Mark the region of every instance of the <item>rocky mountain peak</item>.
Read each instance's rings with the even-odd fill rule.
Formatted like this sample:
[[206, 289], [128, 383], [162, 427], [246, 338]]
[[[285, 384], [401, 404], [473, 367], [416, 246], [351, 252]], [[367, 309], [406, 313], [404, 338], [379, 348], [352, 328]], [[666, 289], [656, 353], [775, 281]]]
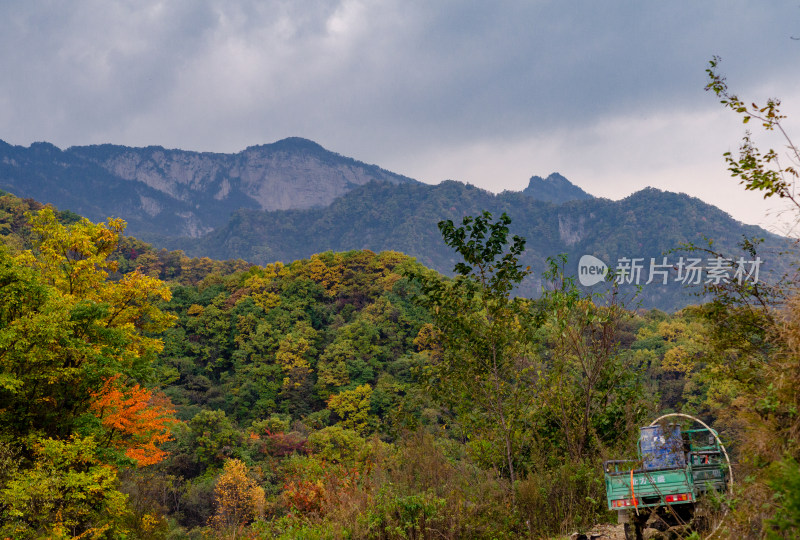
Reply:
[[555, 172], [544, 178], [537, 176], [531, 176], [528, 187], [521, 193], [537, 200], [559, 204], [573, 200], [582, 200], [594, 198], [590, 195], [572, 183], [559, 173]]

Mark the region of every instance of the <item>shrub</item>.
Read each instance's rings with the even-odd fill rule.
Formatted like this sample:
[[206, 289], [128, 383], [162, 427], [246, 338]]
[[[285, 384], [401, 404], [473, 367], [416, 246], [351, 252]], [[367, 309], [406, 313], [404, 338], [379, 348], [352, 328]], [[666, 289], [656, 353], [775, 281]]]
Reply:
[[524, 520], [531, 534], [536, 537], [587, 529], [596, 523], [608, 520], [609, 515], [605, 507], [605, 489], [601, 467], [589, 463], [566, 463], [557, 468], [530, 475], [517, 484], [517, 508], [520, 515]]

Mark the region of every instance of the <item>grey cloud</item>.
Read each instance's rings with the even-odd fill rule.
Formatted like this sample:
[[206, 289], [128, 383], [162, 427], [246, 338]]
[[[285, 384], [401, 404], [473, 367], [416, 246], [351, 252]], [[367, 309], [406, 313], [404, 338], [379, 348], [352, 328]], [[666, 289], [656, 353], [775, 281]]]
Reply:
[[99, 2], [5, 2], [0, 9], [0, 72], [0, 138], [19, 145], [45, 139], [61, 146], [90, 143], [154, 144], [200, 150], [231, 151], [293, 135], [310, 137], [333, 150], [367, 161], [400, 163], [480, 144], [502, 146], [627, 117], [706, 111], [718, 106], [702, 91], [706, 61], [715, 53], [726, 59], [723, 68], [743, 93], [766, 82], [779, 88], [796, 83], [800, 44], [788, 38], [800, 33], [800, 7], [789, 3], [764, 5], [739, 0], [706, 2], [536, 1], [458, 2], [339, 0], [280, 1], [192, 0], [161, 2], [155, 0]]

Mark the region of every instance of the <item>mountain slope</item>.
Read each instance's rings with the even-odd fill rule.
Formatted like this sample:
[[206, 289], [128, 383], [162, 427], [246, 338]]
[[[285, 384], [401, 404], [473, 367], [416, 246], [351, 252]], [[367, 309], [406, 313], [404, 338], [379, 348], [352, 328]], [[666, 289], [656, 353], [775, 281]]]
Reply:
[[[687, 242], [705, 246], [705, 238], [714, 238], [716, 247], [734, 252], [743, 235], [764, 237], [766, 251], [784, 248], [784, 240], [757, 227], [740, 224], [722, 211], [695, 198], [648, 188], [620, 201], [589, 199], [568, 202], [560, 205], [535, 200], [520, 193], [493, 194], [471, 186], [448, 180], [439, 185], [371, 183], [353, 190], [325, 209], [265, 212], [246, 210], [236, 212], [229, 223], [201, 239], [172, 241], [170, 247], [186, 249], [189, 254], [217, 258], [241, 258], [260, 265], [282, 259], [286, 262], [328, 250], [343, 251], [358, 249], [401, 251], [417, 258], [422, 264], [448, 274], [457, 260], [455, 254], [443, 244], [436, 223], [442, 219], [454, 219], [488, 210], [497, 215], [505, 211], [513, 220], [511, 232], [528, 238], [527, 248], [523, 261], [535, 270], [520, 293], [536, 297], [541, 290], [540, 276], [547, 257], [567, 252], [572, 274], [576, 272], [578, 259], [585, 254], [596, 256], [613, 267], [620, 258], [642, 258], [647, 265], [652, 257], [661, 262], [665, 253]], [[644, 306], [674, 309], [697, 301], [678, 284], [670, 282], [667, 286], [644, 287], [642, 298]], [[672, 259], [675, 263], [680, 254], [673, 254]]]
[[[48, 143], [36, 143], [27, 148], [0, 143], [0, 187], [23, 197], [31, 197], [100, 221], [116, 215], [129, 221], [128, 233], [158, 245], [220, 259], [242, 258], [255, 264], [301, 259], [318, 252], [366, 249], [403, 251], [427, 266], [448, 274], [457, 261], [454, 253], [443, 245], [436, 224], [440, 219], [456, 219], [488, 210], [496, 214], [506, 212], [514, 219], [513, 232], [529, 239], [525, 261], [535, 271], [520, 293], [535, 297], [541, 290], [540, 276], [548, 256], [566, 252], [574, 271], [582, 254], [594, 255], [613, 268], [621, 258], [640, 259], [643, 265], [688, 241], [703, 245], [706, 237], [715, 239], [719, 248], [732, 252], [743, 235], [766, 237], [768, 250], [777, 250], [782, 240], [758, 228], [741, 225], [719, 209], [688, 196], [646, 189], [621, 201], [594, 199], [556, 172], [544, 179], [534, 176], [525, 191], [494, 194], [450, 180], [433, 187], [333, 153], [310, 141], [294, 138], [251, 148], [237, 154], [198, 153], [154, 147], [136, 148], [109, 145], [76, 147], [63, 151]], [[672, 309], [697, 300], [683, 294], [676, 284], [648, 287], [643, 294], [645, 305]]]
[[129, 233], [137, 235], [157, 235], [169, 231], [169, 235], [196, 237], [226, 223], [231, 213], [240, 208], [269, 210], [322, 207], [353, 188], [373, 180], [395, 183], [413, 182], [413, 180], [326, 150], [314, 142], [298, 138], [289, 138], [272, 144], [250, 147], [236, 154], [201, 153], [155, 147], [138, 148], [110, 145], [73, 147], [63, 151], [48, 143], [34, 143], [28, 148], [12, 146], [0, 141], [0, 189], [72, 210], [97, 221], [111, 215], [123, 217], [129, 222]]

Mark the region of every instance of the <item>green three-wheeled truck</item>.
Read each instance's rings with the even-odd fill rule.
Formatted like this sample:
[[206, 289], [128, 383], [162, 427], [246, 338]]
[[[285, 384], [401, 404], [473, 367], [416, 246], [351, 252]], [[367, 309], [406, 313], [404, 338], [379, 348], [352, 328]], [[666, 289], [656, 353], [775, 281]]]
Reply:
[[620, 523], [624, 523], [626, 540], [642, 540], [644, 529], [651, 527], [664, 531], [677, 528], [685, 530], [690, 526], [700, 528], [704, 526], [702, 517], [695, 514], [696, 504], [699, 498], [711, 491], [723, 492], [727, 489], [730, 476], [729, 462], [717, 435], [711, 428], [682, 430], [678, 425], [657, 424], [641, 428], [638, 446], [639, 460], [612, 460], [604, 463], [608, 510], [617, 510]]

